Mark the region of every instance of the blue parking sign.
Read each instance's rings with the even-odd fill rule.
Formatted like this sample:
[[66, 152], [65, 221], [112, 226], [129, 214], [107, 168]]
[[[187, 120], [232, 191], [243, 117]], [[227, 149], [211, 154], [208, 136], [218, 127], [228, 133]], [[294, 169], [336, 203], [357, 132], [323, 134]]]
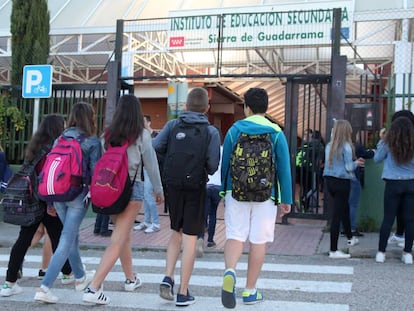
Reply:
[[52, 75], [53, 69], [52, 65], [26, 65], [23, 69], [23, 73], [22, 96], [25, 98], [47, 98], [51, 97], [52, 89]]

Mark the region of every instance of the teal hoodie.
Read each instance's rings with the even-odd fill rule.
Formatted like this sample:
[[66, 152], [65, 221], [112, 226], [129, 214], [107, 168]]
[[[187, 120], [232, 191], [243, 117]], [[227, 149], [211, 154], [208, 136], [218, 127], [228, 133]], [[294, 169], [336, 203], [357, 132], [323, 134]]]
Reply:
[[[292, 194], [292, 184], [289, 151], [285, 135], [277, 124], [271, 122], [261, 115], [252, 115], [242, 120], [236, 121], [226, 134], [224, 142], [221, 169], [221, 177], [222, 181], [221, 196], [225, 196], [225, 192], [232, 191], [232, 184], [231, 175], [229, 172], [230, 160], [234, 145], [241, 133], [244, 133], [252, 135], [270, 133], [273, 144], [273, 153], [276, 157], [275, 161], [279, 186], [279, 203], [292, 204], [293, 199]], [[272, 198], [274, 201], [274, 193], [272, 193]]]

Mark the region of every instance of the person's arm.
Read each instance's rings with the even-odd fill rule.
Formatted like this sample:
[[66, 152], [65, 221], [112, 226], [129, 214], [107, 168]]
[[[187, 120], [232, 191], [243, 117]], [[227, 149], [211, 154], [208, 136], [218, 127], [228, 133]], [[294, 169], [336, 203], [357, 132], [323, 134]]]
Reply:
[[279, 132], [275, 147], [276, 153], [276, 162], [277, 174], [280, 185], [280, 191], [281, 203], [284, 207], [285, 213], [289, 212], [286, 210], [287, 206], [293, 203], [292, 188], [292, 183], [290, 161], [290, 156], [287, 141], [285, 136], [283, 132]]
[[142, 144], [141, 148], [143, 164], [147, 172], [155, 193], [160, 196], [163, 194], [163, 190], [160, 176], [158, 163], [155, 151], [152, 145], [152, 142], [150, 134], [146, 129], [142, 135]]
[[176, 120], [172, 120], [168, 122], [167, 122], [163, 128], [159, 133], [157, 136], [152, 139], [152, 144], [156, 152], [163, 156], [164, 155], [165, 155], [167, 151], [168, 141], [170, 130], [173, 125], [173, 122], [177, 122]]
[[220, 135], [218, 131], [215, 127], [210, 126], [209, 128], [210, 140], [207, 149], [206, 168], [208, 175], [212, 175], [217, 171], [220, 159]]
[[228, 179], [230, 178], [229, 173], [230, 158], [233, 147], [232, 132], [232, 128], [230, 128], [225, 137], [223, 147], [221, 163], [221, 185], [220, 194], [223, 198], [227, 189], [228, 191], [227, 187]]
[[377, 145], [377, 148], [374, 156], [374, 160], [377, 164], [378, 163], [384, 160], [387, 156], [388, 151], [388, 147], [384, 142], [383, 140], [380, 140]]

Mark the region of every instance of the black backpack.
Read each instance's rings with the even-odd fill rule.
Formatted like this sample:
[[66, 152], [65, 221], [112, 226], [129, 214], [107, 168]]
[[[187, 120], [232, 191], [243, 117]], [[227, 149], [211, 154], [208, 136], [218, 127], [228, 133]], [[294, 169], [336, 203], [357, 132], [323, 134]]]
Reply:
[[270, 133], [254, 135], [249, 135], [245, 133], [241, 133], [234, 146], [230, 161], [230, 172], [232, 180], [232, 197], [238, 201], [253, 202], [263, 202], [271, 198], [272, 190], [275, 186], [276, 176], [272, 142]]
[[163, 178], [163, 182], [168, 186], [183, 190], [196, 190], [206, 186], [207, 176], [205, 166], [208, 146], [210, 137], [207, 123], [200, 124], [186, 123], [180, 120], [171, 130], [169, 134], [167, 152], [164, 161]]
[[12, 175], [9, 181], [2, 200], [1, 204], [3, 208], [3, 222], [23, 226], [30, 226], [40, 222], [43, 218], [46, 206], [45, 202], [40, 201], [38, 193], [38, 177], [36, 171], [36, 166], [39, 162], [49, 151], [42, 149], [39, 156], [31, 162], [24, 162], [16, 173]]

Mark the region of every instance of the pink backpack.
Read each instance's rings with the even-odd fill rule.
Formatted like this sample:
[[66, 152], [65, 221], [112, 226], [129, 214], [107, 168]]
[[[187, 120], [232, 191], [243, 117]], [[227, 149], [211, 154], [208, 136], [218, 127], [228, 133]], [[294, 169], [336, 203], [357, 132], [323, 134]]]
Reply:
[[90, 187], [91, 199], [93, 211], [96, 213], [112, 215], [121, 213], [125, 209], [129, 202], [132, 194], [132, 188], [134, 184], [136, 176], [136, 172], [132, 182], [131, 182], [128, 171], [128, 162], [127, 149], [130, 144], [126, 143], [120, 146], [113, 147], [109, 145], [106, 151], [96, 164], [94, 172], [92, 176], [92, 181]]
[[73, 200], [82, 192], [84, 180], [83, 175], [84, 174], [83, 165], [82, 149], [80, 144], [83, 139], [82, 136], [76, 138], [68, 136], [61, 135], [58, 140], [57, 144], [55, 145], [47, 156], [44, 164], [39, 176], [38, 192], [41, 199], [47, 202], [68, 202]]

